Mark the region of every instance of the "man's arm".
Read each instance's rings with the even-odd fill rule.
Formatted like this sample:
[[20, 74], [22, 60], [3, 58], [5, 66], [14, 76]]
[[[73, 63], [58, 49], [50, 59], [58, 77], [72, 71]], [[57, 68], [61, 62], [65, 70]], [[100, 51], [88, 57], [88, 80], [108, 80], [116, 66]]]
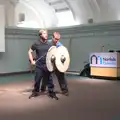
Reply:
[[28, 52], [28, 56], [31, 63], [34, 64], [35, 61], [33, 59], [33, 55], [32, 54], [33, 50], [30, 48]]
[[34, 43], [28, 51], [28, 55], [29, 59], [32, 64], [35, 64], [35, 61], [33, 59], [33, 53], [32, 55], [33, 51], [37, 48], [36, 47]]

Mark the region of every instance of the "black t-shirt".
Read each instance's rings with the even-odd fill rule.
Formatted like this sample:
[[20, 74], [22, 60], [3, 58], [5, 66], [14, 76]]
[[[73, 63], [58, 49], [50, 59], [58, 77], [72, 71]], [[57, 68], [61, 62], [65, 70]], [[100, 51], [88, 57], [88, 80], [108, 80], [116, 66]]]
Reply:
[[38, 60], [37, 63], [47, 64], [46, 63], [46, 55], [48, 51], [48, 50], [52, 45], [51, 41], [48, 41], [44, 43], [42, 41], [38, 40], [38, 41], [34, 43], [31, 47], [32, 50], [36, 52], [36, 60]]

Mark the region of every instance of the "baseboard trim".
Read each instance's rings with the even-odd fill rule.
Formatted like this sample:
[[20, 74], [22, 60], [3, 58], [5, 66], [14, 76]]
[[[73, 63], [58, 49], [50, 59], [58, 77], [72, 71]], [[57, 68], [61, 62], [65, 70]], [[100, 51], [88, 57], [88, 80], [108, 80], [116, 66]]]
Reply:
[[[32, 71], [28, 70], [30, 71], [22, 71], [16, 72], [4, 73], [0, 73], [0, 76], [4, 76], [15, 75], [23, 74], [32, 73], [34, 72], [34, 70]], [[70, 75], [76, 75], [80, 76], [80, 73], [76, 71], [69, 71], [65, 72], [65, 74]]]
[[65, 72], [65, 74], [70, 75], [76, 75], [80, 76], [80, 73], [76, 71], [69, 71]]
[[92, 79], [96, 78], [94, 79], [99, 79], [112, 80], [120, 80], [120, 77], [111, 77], [99, 76], [92, 76], [89, 78], [94, 78]]
[[16, 72], [4, 73], [0, 73], [0, 76], [4, 76], [17, 75], [22, 74], [33, 73], [30, 71], [18, 71], [20, 72]]

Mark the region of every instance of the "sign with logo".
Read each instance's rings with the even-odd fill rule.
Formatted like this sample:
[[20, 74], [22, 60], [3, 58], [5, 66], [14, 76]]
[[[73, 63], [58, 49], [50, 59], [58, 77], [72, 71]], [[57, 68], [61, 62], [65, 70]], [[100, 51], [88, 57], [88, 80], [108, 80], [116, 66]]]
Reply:
[[90, 56], [89, 61], [90, 59], [90, 66], [104, 67], [117, 67], [117, 53], [91, 53]]

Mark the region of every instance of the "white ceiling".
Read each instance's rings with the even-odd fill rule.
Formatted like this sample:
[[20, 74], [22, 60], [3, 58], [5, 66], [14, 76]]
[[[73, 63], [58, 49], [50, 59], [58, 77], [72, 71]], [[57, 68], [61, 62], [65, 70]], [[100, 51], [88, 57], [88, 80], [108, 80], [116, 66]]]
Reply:
[[44, 0], [46, 3], [55, 9], [55, 12], [60, 12], [63, 11], [61, 12], [69, 10], [69, 6], [68, 5], [65, 1], [66, 0]]
[[88, 23], [88, 19], [91, 19], [92, 18], [94, 22], [98, 22], [111, 21], [119, 20], [120, 18], [120, 0], [43, 0], [47, 3], [52, 7], [54, 8], [56, 12], [62, 12], [66, 11], [71, 10], [75, 19], [76, 20], [77, 20], [81, 23]]
[[[55, 13], [63, 12], [67, 11], [71, 11], [75, 20], [79, 21], [79, 23], [84, 24], [84, 23], [88, 23], [88, 19], [93, 19], [93, 22], [98, 23], [96, 22], [100, 22], [113, 21], [120, 20], [120, 0], [44, 0], [44, 2], [52, 8], [54, 9]], [[20, 0], [10, 0], [11, 2], [15, 2], [15, 3]], [[31, 1], [35, 1], [33, 0], [23, 0], [28, 2]], [[41, 0], [37, 0], [40, 2], [41, 2]]]

